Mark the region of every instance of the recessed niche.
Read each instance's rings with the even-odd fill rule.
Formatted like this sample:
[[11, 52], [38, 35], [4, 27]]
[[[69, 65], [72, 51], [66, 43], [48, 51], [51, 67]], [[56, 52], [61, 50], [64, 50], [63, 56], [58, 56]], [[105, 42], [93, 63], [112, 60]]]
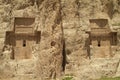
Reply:
[[13, 31], [10, 31], [6, 32], [6, 36], [5, 45], [11, 45], [13, 47], [13, 51], [12, 51], [11, 55], [14, 56], [14, 59], [28, 59], [32, 58], [32, 45], [34, 44], [38, 44], [40, 41], [40, 35], [41, 35], [40, 31], [36, 31], [34, 30], [34, 26], [35, 18], [30, 18], [16, 17], [14, 20], [14, 27]]
[[[91, 50], [90, 46], [92, 46], [96, 47], [96, 53], [99, 53], [100, 51], [100, 55], [102, 50], [102, 53], [105, 53], [110, 55], [111, 53], [111, 46], [116, 46], [117, 44], [117, 32], [112, 32], [108, 24], [108, 20], [106, 19], [90, 19], [90, 31], [87, 31], [87, 32], [89, 35], [88, 41], [85, 43], [87, 44], [87, 48], [88, 54], [92, 54], [89, 52]], [[108, 51], [103, 50], [105, 49]]]

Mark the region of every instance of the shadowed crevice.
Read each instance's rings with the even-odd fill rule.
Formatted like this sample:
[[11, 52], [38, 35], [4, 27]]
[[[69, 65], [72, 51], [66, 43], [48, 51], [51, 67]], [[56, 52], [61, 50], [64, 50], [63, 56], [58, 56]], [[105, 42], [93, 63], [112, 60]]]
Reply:
[[63, 40], [63, 52], [62, 50], [63, 62], [62, 63], [63, 71], [65, 71], [66, 61], [66, 54], [65, 47], [66, 49], [65, 40]]

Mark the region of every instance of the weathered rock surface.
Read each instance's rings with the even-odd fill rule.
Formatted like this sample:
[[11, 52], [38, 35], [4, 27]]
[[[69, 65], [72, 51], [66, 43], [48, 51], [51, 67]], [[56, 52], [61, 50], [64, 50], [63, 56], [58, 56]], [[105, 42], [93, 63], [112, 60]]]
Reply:
[[[120, 64], [119, 66], [120, 60], [120, 39], [120, 17], [119, 19], [120, 13], [120, 1], [118, 0], [0, 0], [0, 65], [0, 79], [2, 80], [6, 79], [10, 80], [47, 80], [45, 79], [60, 77], [63, 73], [67, 74], [71, 74], [75, 79], [76, 80], [87, 80], [99, 78], [103, 76], [111, 77], [120, 76]], [[9, 56], [9, 49], [8, 52], [3, 52], [4, 43], [5, 39], [6, 31], [9, 31], [13, 29], [14, 21], [14, 17], [35, 17], [35, 25], [34, 29], [40, 31], [41, 31], [41, 39], [39, 44], [31, 45], [36, 49], [32, 52], [34, 56], [32, 59], [26, 60], [11, 60]], [[117, 45], [113, 51], [113, 56], [109, 58], [99, 58], [91, 57], [91, 59], [89, 59], [85, 45], [88, 34], [86, 34], [86, 30], [90, 30], [89, 23], [89, 19], [95, 19], [97, 18], [104, 18], [109, 20], [109, 24], [111, 29], [117, 31], [117, 37], [118, 41]], [[63, 44], [64, 42], [65, 40], [65, 44]]]
[[[16, 0], [10, 1], [8, 0], [4, 1], [2, 0], [1, 3], [1, 26], [1, 37], [0, 39], [4, 41], [0, 41], [1, 45], [1, 59], [0, 72], [1, 74], [0, 79], [4, 79], [25, 80], [31, 80], [29, 79], [36, 80], [44, 80], [46, 79], [59, 77], [61, 76], [63, 72], [62, 65], [63, 58], [62, 57], [63, 44], [62, 39], [63, 41], [63, 35], [61, 22], [60, 7], [60, 1], [58, 0], [43, 0], [34, 2], [36, 1], [34, 0]], [[33, 58], [29, 59], [17, 60], [11, 60], [10, 57], [10, 52], [8, 47], [3, 53], [2, 51], [4, 44], [5, 37], [6, 31], [10, 31], [13, 29], [14, 23], [14, 17], [35, 17], [35, 24], [34, 29], [38, 31], [41, 31], [40, 43], [38, 44], [31, 45], [34, 49], [32, 52]], [[3, 33], [3, 37], [2, 35]]]

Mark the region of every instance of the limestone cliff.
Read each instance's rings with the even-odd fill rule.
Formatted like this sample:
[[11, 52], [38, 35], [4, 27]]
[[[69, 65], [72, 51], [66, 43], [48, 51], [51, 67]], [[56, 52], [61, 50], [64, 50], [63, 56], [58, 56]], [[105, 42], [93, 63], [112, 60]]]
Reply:
[[[23, 79], [29, 79], [27, 80], [34, 79], [44, 80], [46, 79], [59, 77], [62, 75], [63, 71], [62, 65], [63, 57], [62, 59], [63, 41], [63, 34], [61, 20], [60, 5], [60, 1], [58, 0], [41, 0], [37, 1], [31, 0], [15, 0], [9, 1], [11, 0], [3, 1], [5, 0], [1, 1], [1, 45], [1, 66], [0, 71], [1, 75], [0, 78], [3, 79], [11, 79], [11, 78], [16, 80]], [[21, 34], [21, 35], [25, 36], [24, 40], [27, 40], [22, 43], [21, 42], [22, 38], [17, 40], [17, 36], [13, 37], [16, 41], [15, 42], [15, 46], [10, 44], [5, 44], [5, 42], [7, 34], [6, 32], [10, 31], [17, 35], [16, 30], [17, 32], [17, 28], [15, 28], [15, 22], [19, 23], [18, 24], [18, 25], [23, 23], [23, 25], [25, 21], [26, 23], [24, 24], [28, 23], [24, 20], [23, 22], [15, 21], [14, 17], [19, 18], [35, 18], [34, 29], [34, 31], [40, 31], [40, 35], [37, 37], [40, 37], [40, 42], [38, 43], [30, 44], [31, 39], [27, 39], [28, 36], [31, 35], [32, 37], [32, 34]], [[14, 49], [14, 54], [20, 54], [24, 53], [24, 50], [22, 53], [16, 52], [23, 43], [23, 48], [21, 50], [26, 47], [29, 46], [30, 51], [32, 48], [32, 52], [28, 52], [30, 53], [28, 54], [32, 53], [32, 57], [29, 59], [22, 59], [18, 60], [14, 55], [14, 59], [11, 59], [10, 56], [10, 50], [11, 50], [10, 46], [12, 46]], [[18, 32], [23, 31], [18, 29]], [[15, 47], [17, 46], [18, 43], [19, 45], [19, 47]], [[25, 26], [21, 25], [19, 25], [23, 27]], [[21, 56], [25, 56], [23, 55], [21, 55]], [[25, 31], [28, 32], [30, 31]], [[20, 57], [20, 55], [19, 56], [17, 57]], [[14, 31], [15, 29], [15, 33]]]
[[[87, 80], [99, 78], [103, 76], [111, 77], [120, 76], [120, 68], [119, 70], [120, 64], [119, 66], [120, 60], [120, 45], [119, 47], [120, 41], [120, 18], [119, 20], [120, 12], [120, 0], [0, 0], [0, 65], [0, 78], [1, 80], [6, 79], [17, 80], [21, 79], [22, 80], [35, 80], [39, 79], [44, 80], [52, 78], [59, 78], [63, 75], [68, 74], [72, 76], [77, 80]], [[30, 45], [34, 48], [32, 52], [33, 58], [29, 59], [19, 60], [14, 60], [9, 58], [10, 54], [9, 49], [10, 51], [10, 45], [5, 45], [6, 33], [8, 31], [12, 31], [14, 27], [14, 18], [17, 17], [34, 17], [35, 19], [34, 31], [40, 31], [41, 33], [40, 38], [40, 42], [37, 44]], [[110, 57], [104, 57], [107, 55], [101, 55], [104, 56], [103, 58], [95, 57], [92, 55], [88, 56], [86, 44], [87, 40], [89, 36], [86, 32], [90, 29], [90, 24], [89, 19], [108, 19], [110, 29], [117, 32], [117, 43], [116, 47], [112, 46], [113, 51], [112, 56], [110, 54]], [[92, 48], [92, 51], [95, 55], [94, 51], [97, 48]], [[2, 50], [6, 47], [6, 51]]]

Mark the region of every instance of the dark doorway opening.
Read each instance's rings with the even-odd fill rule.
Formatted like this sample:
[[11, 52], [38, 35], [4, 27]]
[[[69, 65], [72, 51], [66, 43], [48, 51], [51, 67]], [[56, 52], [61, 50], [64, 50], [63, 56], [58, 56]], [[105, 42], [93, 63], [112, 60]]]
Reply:
[[98, 41], [98, 47], [102, 46], [101, 45], [100, 41]]
[[26, 47], [26, 40], [23, 40], [23, 47]]

